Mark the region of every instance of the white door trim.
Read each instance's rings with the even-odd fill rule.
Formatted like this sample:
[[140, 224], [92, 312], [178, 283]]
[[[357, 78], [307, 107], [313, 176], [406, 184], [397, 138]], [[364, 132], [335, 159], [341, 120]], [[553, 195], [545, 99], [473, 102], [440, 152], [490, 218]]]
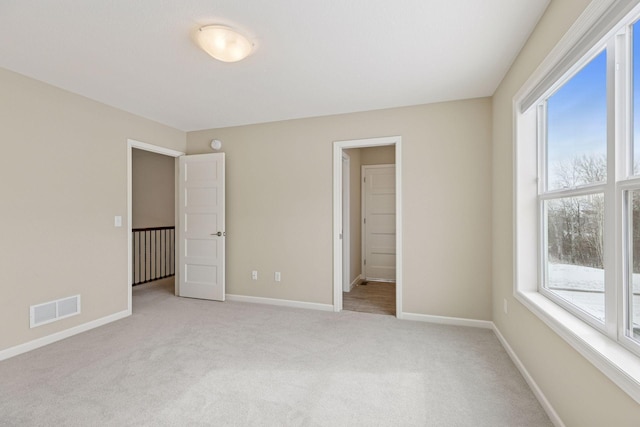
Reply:
[[396, 173], [396, 279], [396, 317], [402, 318], [402, 296], [403, 274], [402, 217], [402, 140], [401, 136], [341, 141], [334, 141], [333, 154], [333, 204], [334, 208], [333, 217], [333, 270], [334, 274], [333, 283], [333, 294], [334, 312], [342, 311], [342, 242], [340, 238], [340, 234], [342, 227], [342, 153], [344, 149], [391, 145], [395, 145]]
[[[343, 269], [343, 291], [351, 291], [350, 266], [351, 266], [350, 239], [350, 214], [351, 210], [350, 203], [350, 174], [351, 168], [349, 155], [343, 151], [342, 153], [343, 167], [343, 173], [346, 169], [347, 174], [343, 176], [343, 196], [342, 198], [343, 202], [342, 213], [343, 211], [342, 226], [342, 235], [343, 259], [342, 263]], [[344, 251], [346, 247], [348, 250]]]
[[[186, 154], [185, 153], [171, 149], [158, 146], [131, 139], [127, 139], [127, 228], [128, 241], [127, 245], [128, 263], [127, 283], [128, 287], [128, 313], [132, 314], [132, 274], [133, 270], [132, 259], [132, 183], [132, 149], [134, 148], [168, 156], [176, 158]], [[179, 272], [176, 269], [176, 274]], [[177, 190], [176, 195], [177, 198]]]

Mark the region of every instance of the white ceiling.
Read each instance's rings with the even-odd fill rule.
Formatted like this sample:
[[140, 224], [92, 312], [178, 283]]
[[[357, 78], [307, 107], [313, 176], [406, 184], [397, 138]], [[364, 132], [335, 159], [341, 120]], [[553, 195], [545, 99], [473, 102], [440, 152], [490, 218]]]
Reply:
[[[153, 120], [186, 131], [403, 106], [492, 95], [550, 0], [147, 0], [0, 0], [0, 66]], [[214, 23], [230, 25], [249, 36], [257, 44], [254, 54], [239, 63], [219, 63], [197, 47], [192, 36], [200, 26]]]

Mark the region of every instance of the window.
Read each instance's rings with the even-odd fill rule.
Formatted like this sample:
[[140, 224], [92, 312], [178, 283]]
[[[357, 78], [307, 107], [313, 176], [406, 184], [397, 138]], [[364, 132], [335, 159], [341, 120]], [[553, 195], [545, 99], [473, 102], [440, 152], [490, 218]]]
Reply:
[[[543, 247], [542, 266], [543, 274], [539, 284], [541, 293], [561, 304], [565, 304], [578, 315], [603, 326], [605, 321], [604, 276], [604, 212], [607, 175], [607, 90], [606, 49], [589, 62], [558, 89], [538, 104], [538, 128], [545, 130], [538, 135], [538, 149], [542, 152], [540, 170], [543, 179], [539, 179], [540, 187], [539, 204], [543, 214], [542, 229], [539, 237]], [[614, 198], [606, 194], [607, 201]]]
[[[588, 184], [606, 182], [607, 122], [607, 107], [606, 90], [607, 86], [606, 51], [602, 51], [542, 103], [546, 108], [546, 142], [543, 138], [539, 143], [546, 144], [546, 157], [545, 168], [547, 181], [546, 190], [569, 189]], [[540, 114], [540, 120], [545, 121], [544, 114]]]
[[[539, 221], [537, 239], [541, 252], [539, 258], [538, 292], [553, 301], [578, 318], [640, 355], [640, 211], [640, 93], [640, 22], [629, 21], [611, 35], [593, 46], [591, 51], [577, 61], [571, 70], [557, 80], [534, 104], [536, 117], [537, 171]], [[623, 88], [616, 93], [608, 93], [616, 87]], [[621, 251], [616, 251], [617, 242], [621, 242]], [[624, 132], [627, 125], [634, 132]], [[613, 59], [608, 70], [608, 57]], [[627, 80], [637, 84], [624, 84]]]
[[562, 41], [573, 44], [555, 49], [565, 55], [551, 55], [515, 97], [515, 207], [516, 229], [515, 254], [515, 294], [518, 299], [640, 403], [640, 13], [639, 1], [629, 2], [610, 1], [605, 5], [590, 5], [593, 10], [600, 6], [600, 14], [584, 13], [582, 25]]
[[603, 253], [604, 199], [602, 192], [582, 196], [557, 198], [542, 202], [545, 214], [546, 238], [544, 265], [546, 274], [540, 284], [542, 293], [547, 291], [550, 298], [558, 298], [571, 305], [581, 314], [586, 314], [603, 326], [605, 318]]

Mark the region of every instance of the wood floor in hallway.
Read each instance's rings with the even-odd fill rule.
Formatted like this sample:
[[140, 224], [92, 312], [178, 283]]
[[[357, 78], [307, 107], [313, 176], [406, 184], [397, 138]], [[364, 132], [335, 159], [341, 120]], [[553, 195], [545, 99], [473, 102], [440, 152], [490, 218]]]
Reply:
[[380, 314], [392, 315], [396, 315], [396, 288], [395, 283], [379, 282], [364, 282], [355, 287], [349, 292], [343, 292], [343, 310]]

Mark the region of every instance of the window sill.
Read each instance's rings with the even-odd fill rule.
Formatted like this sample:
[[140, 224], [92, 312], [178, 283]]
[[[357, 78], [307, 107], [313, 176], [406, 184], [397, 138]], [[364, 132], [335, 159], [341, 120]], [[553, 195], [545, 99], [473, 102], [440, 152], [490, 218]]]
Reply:
[[595, 329], [567, 312], [548, 299], [537, 292], [531, 291], [515, 291], [515, 297], [584, 357], [597, 367], [601, 372], [633, 398], [636, 402], [640, 404], [640, 358], [616, 342], [607, 337]]

